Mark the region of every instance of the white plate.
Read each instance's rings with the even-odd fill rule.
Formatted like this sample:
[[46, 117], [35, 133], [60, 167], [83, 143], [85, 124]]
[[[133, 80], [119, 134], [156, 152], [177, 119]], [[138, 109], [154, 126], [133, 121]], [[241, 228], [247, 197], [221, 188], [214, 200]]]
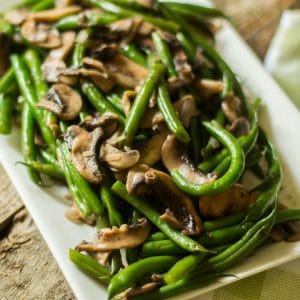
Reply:
[[[259, 60], [232, 27], [227, 23], [217, 37], [217, 43], [220, 52], [228, 63], [252, 93], [262, 99], [263, 107], [260, 114], [260, 122], [263, 127], [272, 138], [281, 156], [284, 174], [283, 193], [281, 200], [292, 206], [300, 206], [300, 157], [299, 153], [300, 145], [299, 131], [300, 127], [300, 113], [268, 74], [264, 70]], [[106, 293], [105, 288], [76, 268], [68, 259], [68, 249], [74, 247], [81, 239], [90, 240], [93, 233], [92, 229], [87, 226], [74, 225], [65, 219], [64, 214], [68, 207], [63, 198], [63, 188], [56, 188], [42, 189], [31, 183], [23, 167], [14, 163], [22, 160], [19, 143], [20, 135], [15, 131], [10, 137], [0, 136], [0, 160], [32, 216], [75, 294], [79, 300], [106, 299]], [[300, 243], [282, 243], [265, 246], [259, 249], [251, 256], [227, 272], [236, 276], [216, 281], [205, 288], [196, 290], [179, 296], [173, 299], [187, 299], [232, 282], [281, 264], [290, 260], [300, 257]], [[0, 9], [7, 5], [7, 1], [0, 1]]]

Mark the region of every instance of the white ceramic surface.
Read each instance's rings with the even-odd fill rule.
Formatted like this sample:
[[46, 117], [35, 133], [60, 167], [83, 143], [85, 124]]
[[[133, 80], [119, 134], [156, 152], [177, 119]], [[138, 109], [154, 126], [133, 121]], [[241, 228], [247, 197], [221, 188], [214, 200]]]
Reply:
[[[281, 156], [284, 174], [283, 191], [280, 199], [291, 206], [300, 206], [300, 157], [299, 153], [300, 145], [299, 133], [300, 129], [300, 113], [293, 105], [287, 97], [265, 71], [257, 57], [230, 25], [226, 24], [217, 37], [217, 44], [220, 52], [252, 94], [261, 97], [263, 105], [260, 114], [260, 122], [262, 126], [272, 138]], [[14, 163], [22, 160], [19, 143], [20, 137], [19, 133], [15, 131], [13, 135], [6, 137], [0, 136], [0, 159], [4, 167], [14, 184], [60, 267], [78, 299], [83, 300], [106, 299], [106, 293], [105, 288], [78, 270], [68, 259], [68, 249], [74, 247], [79, 241], [91, 239], [93, 232], [88, 226], [81, 226], [70, 223], [65, 219], [64, 214], [69, 208], [63, 198], [65, 188], [50, 188], [42, 189], [31, 183], [23, 167]], [[196, 290], [174, 298], [175, 299], [187, 299], [204, 293], [213, 289], [278, 265], [290, 260], [300, 257], [300, 243], [281, 243], [264, 246], [258, 250], [251, 256], [227, 272], [237, 276], [219, 280], [205, 288]], [[8, 1], [0, 1], [0, 10], [7, 6]], [[8, 3], [18, 2], [13, 0]]]

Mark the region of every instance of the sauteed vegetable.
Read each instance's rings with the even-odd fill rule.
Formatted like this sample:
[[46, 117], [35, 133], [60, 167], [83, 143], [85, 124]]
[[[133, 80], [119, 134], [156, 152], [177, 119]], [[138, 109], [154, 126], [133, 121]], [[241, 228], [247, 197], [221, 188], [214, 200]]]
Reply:
[[[21, 124], [21, 142], [25, 165], [32, 181], [42, 187], [56, 180], [62, 181], [69, 189], [70, 210], [65, 215], [74, 223], [84, 223], [95, 228], [96, 236], [93, 242], [89, 236], [70, 251], [70, 260], [84, 272], [108, 286], [108, 299], [162, 299], [192, 289], [204, 286], [216, 278], [225, 276], [223, 272], [247, 256], [270, 236], [274, 239], [296, 240], [291, 231], [297, 231], [291, 221], [300, 220], [299, 209], [281, 208], [278, 195], [281, 184], [281, 170], [278, 156], [271, 142], [258, 124], [257, 113], [260, 101], [246, 101], [239, 79], [214, 48], [214, 38], [218, 28], [215, 18], [227, 18], [218, 9], [169, 0], [81, 0], [24, 0], [15, 7], [3, 13], [0, 18], [0, 133], [10, 134], [14, 124]], [[249, 177], [256, 179], [249, 185]]]

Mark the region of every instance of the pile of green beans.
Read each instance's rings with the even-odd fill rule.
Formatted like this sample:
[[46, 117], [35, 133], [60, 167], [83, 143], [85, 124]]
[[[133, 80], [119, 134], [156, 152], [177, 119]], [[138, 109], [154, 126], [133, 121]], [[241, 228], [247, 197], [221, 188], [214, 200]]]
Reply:
[[[219, 9], [170, 0], [155, 0], [151, 8], [133, 0], [91, 0], [83, 5], [57, 6], [60, 1], [48, 0], [24, 0], [12, 9], [25, 8], [28, 14], [22, 22], [11, 22], [5, 11], [0, 17], [0, 36], [6, 39], [10, 51], [7, 59], [9, 66], [0, 79], [0, 133], [6, 135], [21, 128], [20, 144], [24, 159], [16, 167], [25, 167], [31, 180], [42, 187], [50, 180], [65, 185], [69, 192], [72, 206], [71, 220], [95, 227], [98, 241], [82, 243], [69, 251], [70, 260], [81, 270], [107, 287], [109, 299], [164, 299], [190, 290], [204, 287], [217, 278], [228, 275], [227, 269], [244, 259], [266, 240], [274, 227], [300, 219], [300, 208], [279, 210], [279, 193], [282, 177], [279, 158], [273, 144], [259, 125], [257, 113], [260, 99], [250, 104], [235, 73], [214, 48], [214, 33], [209, 25], [213, 18], [227, 18]], [[211, 205], [220, 200], [227, 208], [223, 214], [213, 204], [208, 213], [200, 206], [208, 198]], [[257, 184], [247, 191], [243, 184], [250, 173], [257, 177]], [[74, 102], [70, 93], [67, 100], [56, 90], [62, 86], [75, 94]], [[28, 37], [23, 27], [30, 21], [37, 32]], [[238, 199], [229, 193], [236, 188], [242, 189]], [[71, 118], [64, 117], [69, 109], [78, 110]], [[55, 110], [43, 104], [47, 100], [55, 103]], [[131, 241], [130, 246], [117, 246], [120, 241]], [[53, 33], [55, 47], [47, 42]], [[247, 201], [242, 209], [235, 202]], [[44, 35], [38, 30], [47, 30], [45, 40], [40, 40]], [[157, 174], [157, 182], [149, 176], [153, 174]], [[80, 97], [81, 105], [74, 104]]]

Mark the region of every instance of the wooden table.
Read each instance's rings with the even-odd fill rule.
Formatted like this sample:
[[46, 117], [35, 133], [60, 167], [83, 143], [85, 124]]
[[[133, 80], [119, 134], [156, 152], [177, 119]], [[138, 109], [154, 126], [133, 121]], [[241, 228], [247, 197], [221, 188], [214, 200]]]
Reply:
[[[48, 248], [28, 213], [22, 203], [14, 188], [1, 167], [0, 168], [0, 225], [0, 262], [0, 299], [75, 299], [73, 294], [52, 256]], [[216, 5], [220, 8], [224, 10], [226, 14], [230, 16], [240, 32], [261, 59], [265, 54], [271, 39], [278, 25], [282, 11], [288, 8], [300, 8], [300, 0], [266, 0], [262, 1], [256, 0], [215, 0]]]

